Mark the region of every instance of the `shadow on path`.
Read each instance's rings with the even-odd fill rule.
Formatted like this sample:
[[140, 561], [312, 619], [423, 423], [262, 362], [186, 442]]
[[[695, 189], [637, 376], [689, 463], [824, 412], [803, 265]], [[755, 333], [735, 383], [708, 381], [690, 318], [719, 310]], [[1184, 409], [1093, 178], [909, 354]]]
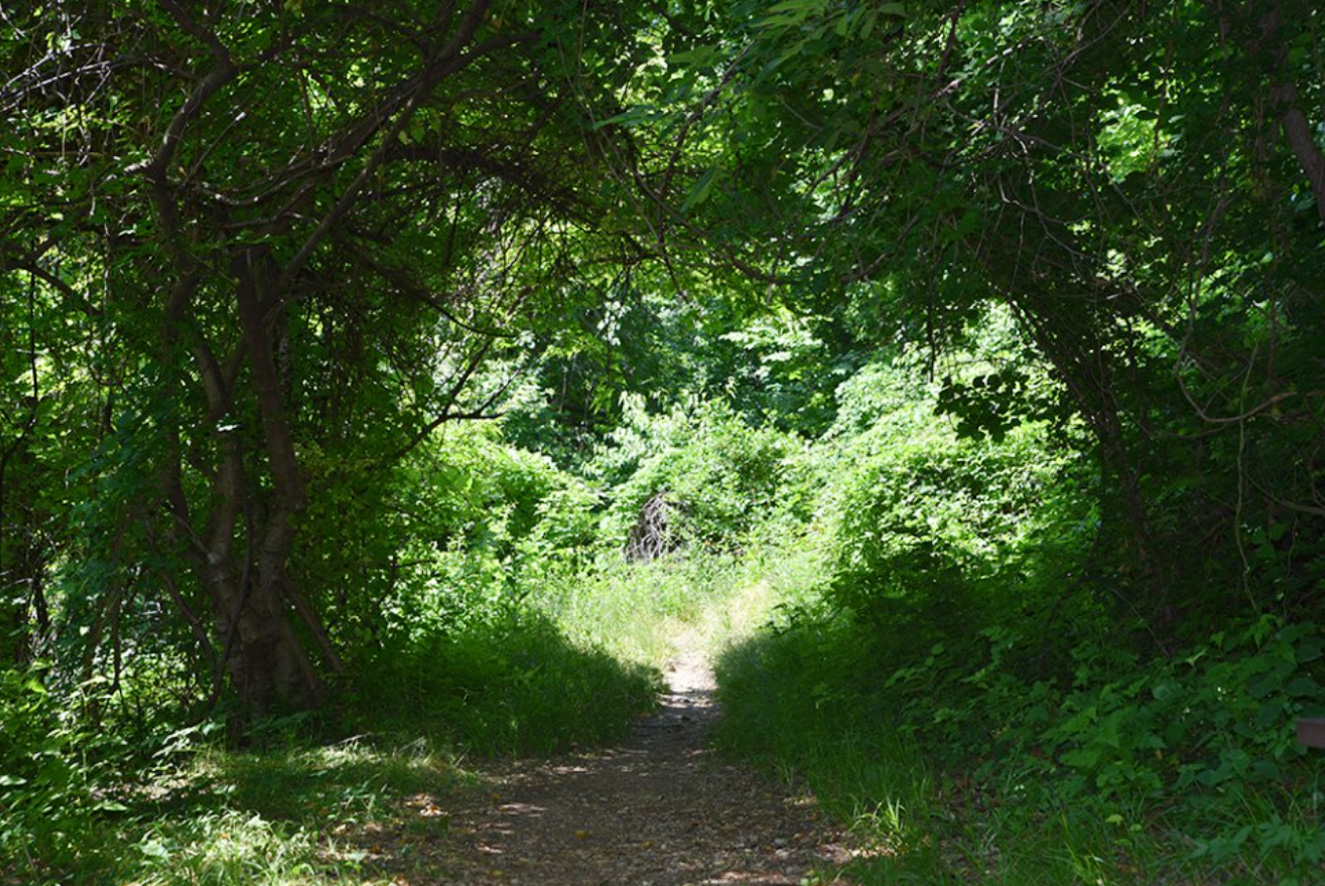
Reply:
[[808, 796], [788, 796], [782, 788], [745, 768], [717, 761], [707, 746], [707, 733], [719, 714], [711, 671], [699, 653], [685, 653], [669, 669], [669, 688], [657, 713], [641, 720], [631, 738], [618, 748], [545, 761], [520, 761], [492, 773], [489, 793], [452, 812], [449, 843], [455, 855], [447, 860], [456, 884], [546, 886], [707, 886], [712, 883], [763, 886], [831, 882], [831, 875], [813, 873], [847, 861], [847, 854]]

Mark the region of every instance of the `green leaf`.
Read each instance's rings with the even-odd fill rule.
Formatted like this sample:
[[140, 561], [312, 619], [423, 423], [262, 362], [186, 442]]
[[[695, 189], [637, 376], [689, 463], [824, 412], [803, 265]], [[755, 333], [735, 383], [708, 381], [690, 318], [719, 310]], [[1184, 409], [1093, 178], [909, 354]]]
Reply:
[[674, 53], [667, 57], [667, 63], [672, 66], [685, 67], [711, 67], [718, 63], [723, 57], [719, 47], [714, 45], [707, 45], [694, 48], [690, 50]]
[[879, 10], [873, 9], [864, 14], [860, 32], [860, 36], [862, 40], [868, 40], [876, 27], [879, 15]]
[[783, 0], [769, 8], [769, 14], [787, 14], [798, 17], [803, 20], [813, 14], [821, 13], [825, 9], [827, 4], [826, 0]]
[[716, 177], [716, 169], [710, 169], [702, 175], [693, 187], [681, 206], [680, 210], [683, 215], [693, 207], [702, 203], [707, 197]]
[[1284, 690], [1285, 693], [1291, 697], [1311, 697], [1316, 696], [1320, 693], [1321, 688], [1317, 681], [1307, 676], [1298, 676], [1288, 683]]

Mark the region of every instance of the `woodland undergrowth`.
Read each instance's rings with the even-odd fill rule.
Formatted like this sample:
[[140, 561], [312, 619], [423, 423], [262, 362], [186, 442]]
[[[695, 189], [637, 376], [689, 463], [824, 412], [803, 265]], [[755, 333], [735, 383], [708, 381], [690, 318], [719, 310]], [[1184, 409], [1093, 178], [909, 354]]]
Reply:
[[[399, 469], [389, 497], [351, 496], [309, 519], [365, 527], [357, 551], [387, 550], [393, 566], [374, 593], [379, 605], [339, 613], [348, 666], [323, 712], [275, 714], [236, 731], [224, 703], [200, 717], [155, 715], [169, 663], [147, 657], [121, 686], [65, 685], [36, 673], [6, 672], [0, 694], [4, 877], [20, 883], [195, 884], [381, 882], [387, 871], [377, 835], [392, 828], [407, 833], [417, 876], [444, 876], [427, 847], [446, 839], [445, 796], [476, 787], [463, 762], [474, 755], [548, 754], [617, 741], [652, 704], [676, 636], [698, 637], [716, 660], [725, 716], [716, 739], [724, 751], [812, 789], [823, 806], [851, 829], [861, 850], [849, 873], [862, 883], [1313, 884], [1322, 872], [1322, 762], [1294, 743], [1294, 720], [1320, 701], [1323, 643], [1317, 625], [1285, 610], [1224, 619], [1219, 630], [1157, 631], [1111, 592], [1143, 580], [1104, 531], [1091, 465], [1055, 441], [1078, 430], [1032, 419], [978, 434], [942, 413], [941, 389], [906, 355], [864, 366], [839, 388], [835, 423], [815, 438], [751, 421], [722, 401], [692, 398], [664, 409], [627, 399], [620, 424], [574, 472], [508, 443], [499, 424], [453, 426]], [[662, 493], [672, 502], [665, 556], [630, 563], [621, 553], [642, 505]], [[987, 358], [971, 358], [958, 370], [975, 379], [990, 372]], [[114, 729], [88, 730], [89, 707]], [[438, 804], [437, 816], [421, 816], [410, 804]], [[348, 566], [306, 563], [307, 575]]]
[[810, 450], [820, 494], [805, 533], [790, 544], [829, 551], [812, 584], [779, 602], [768, 625], [724, 650], [717, 670], [726, 712], [718, 740], [724, 749], [812, 787], [826, 808], [850, 824], [865, 847], [850, 873], [862, 883], [1147, 884], [1259, 883], [1298, 886], [1320, 881], [1325, 850], [1321, 760], [1294, 740], [1297, 717], [1320, 711], [1324, 642], [1318, 624], [1282, 609], [1226, 618], [1215, 631], [1191, 626], [1161, 636], [1141, 614], [1118, 609], [1141, 578], [1104, 533], [1089, 464], [1055, 454], [1054, 435], [1074, 431], [1029, 421], [995, 434], [963, 433], [959, 423], [936, 422], [919, 378], [893, 367], [866, 370], [839, 392], [845, 399], [837, 425]]

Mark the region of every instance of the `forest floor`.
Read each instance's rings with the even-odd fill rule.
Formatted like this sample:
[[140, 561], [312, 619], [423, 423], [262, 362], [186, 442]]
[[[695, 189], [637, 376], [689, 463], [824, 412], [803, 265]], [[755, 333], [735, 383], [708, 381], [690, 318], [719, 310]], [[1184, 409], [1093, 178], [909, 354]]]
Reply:
[[468, 789], [444, 798], [421, 796], [410, 799], [417, 815], [446, 817], [447, 838], [411, 844], [408, 832], [377, 834], [372, 866], [400, 886], [445, 883], [485, 886], [520, 884], [527, 886], [771, 886], [846, 883], [834, 870], [851, 859], [850, 840], [819, 811], [813, 796], [796, 792], [745, 767], [720, 761], [708, 747], [707, 734], [720, 714], [711, 667], [701, 651], [683, 650], [668, 666], [668, 687], [657, 712], [640, 720], [630, 738], [620, 746], [546, 760], [522, 760], [479, 767], [481, 789]]

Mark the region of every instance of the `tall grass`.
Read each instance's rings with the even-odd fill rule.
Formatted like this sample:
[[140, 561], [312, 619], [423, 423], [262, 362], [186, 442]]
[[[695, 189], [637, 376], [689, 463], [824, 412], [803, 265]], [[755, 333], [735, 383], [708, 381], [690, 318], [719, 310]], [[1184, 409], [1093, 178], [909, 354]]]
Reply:
[[426, 631], [385, 644], [379, 654], [360, 665], [342, 716], [349, 731], [412, 737], [421, 735], [468, 752], [492, 755], [519, 753], [549, 754], [575, 746], [599, 744], [617, 739], [629, 729], [636, 715], [652, 707], [660, 678], [656, 670], [637, 662], [619, 660], [590, 639], [576, 640], [541, 613], [528, 611], [451, 632]]
[[614, 553], [599, 559], [598, 569], [547, 585], [529, 600], [578, 643], [607, 651], [619, 660], [659, 668], [676, 653], [679, 638], [712, 654], [739, 638], [747, 637], [772, 618], [776, 607], [793, 605], [812, 593], [822, 572], [822, 550], [810, 544], [786, 545], [755, 537], [742, 550], [712, 553], [685, 548], [649, 563], [627, 563]]
[[717, 738], [722, 748], [810, 786], [825, 809], [847, 822], [864, 846], [851, 875], [863, 884], [939, 883], [1205, 886], [1218, 883], [1298, 886], [1325, 881], [1325, 836], [1319, 827], [1323, 761], [1292, 747], [1291, 728], [1298, 704], [1292, 686], [1308, 687], [1300, 661], [1315, 662], [1316, 635], [1290, 626], [1267, 632], [1258, 626], [1218, 647], [1192, 648], [1167, 667], [1139, 661], [1104, 675], [1084, 666], [1062, 692], [1018, 683], [972, 648], [934, 654], [924, 663], [909, 667], [887, 659], [885, 639], [871, 638], [842, 618], [804, 615], [732, 647], [721, 658], [717, 675], [726, 710]]

